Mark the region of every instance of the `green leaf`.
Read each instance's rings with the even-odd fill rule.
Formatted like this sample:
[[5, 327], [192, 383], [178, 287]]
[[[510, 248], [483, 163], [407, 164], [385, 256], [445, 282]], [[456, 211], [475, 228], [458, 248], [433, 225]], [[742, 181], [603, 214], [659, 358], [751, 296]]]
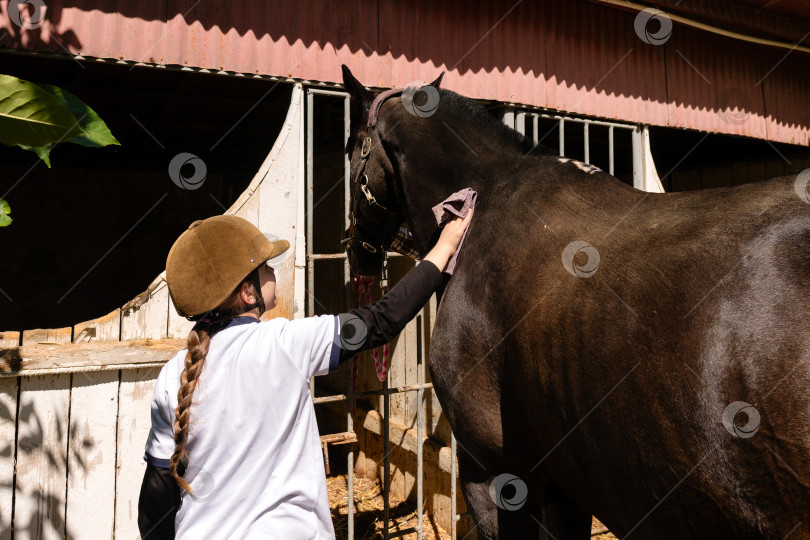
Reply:
[[79, 121], [79, 125], [82, 130], [81, 134], [67, 141], [89, 147], [101, 147], [113, 144], [120, 145], [119, 141], [115, 138], [103, 120], [98, 116], [96, 112], [75, 95], [61, 88], [51, 85], [41, 84], [41, 88], [55, 96]]
[[0, 199], [0, 227], [4, 227], [9, 225], [13, 220], [8, 215], [11, 210], [8, 202], [1, 198]]
[[0, 75], [0, 143], [11, 146], [15, 145], [40, 146], [58, 141], [71, 139], [82, 133], [76, 119], [67, 107], [54, 96], [33, 83], [6, 75]]
[[53, 144], [46, 144], [46, 145], [34, 147], [32, 146], [19, 145], [20, 148], [34, 152], [47, 166], [49, 168], [51, 168], [49, 154]]

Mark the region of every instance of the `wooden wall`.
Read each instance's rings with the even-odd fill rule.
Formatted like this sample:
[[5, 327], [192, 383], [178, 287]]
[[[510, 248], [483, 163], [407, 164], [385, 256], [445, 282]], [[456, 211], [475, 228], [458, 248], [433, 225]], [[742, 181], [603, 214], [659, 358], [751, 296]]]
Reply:
[[90, 372], [69, 372], [27, 376], [3, 376], [0, 382], [0, 539], [11, 538], [12, 526], [15, 538], [137, 538], [137, 502], [144, 471], [143, 451], [150, 424], [150, 402], [155, 379], [160, 366]]
[[[159, 368], [183, 347], [192, 324], [175, 313], [163, 272], [140, 295], [108, 314], [64, 328], [0, 332], [0, 540], [14, 538], [137, 538], [137, 502], [144, 469], [143, 452], [150, 425], [150, 402]], [[250, 185], [226, 213], [242, 216], [266, 231], [291, 241], [290, 255], [278, 273], [278, 306], [262, 318], [304, 317], [305, 249], [303, 240], [304, 176], [303, 88], [295, 85], [288, 115], [279, 137]], [[400, 495], [414, 488], [416, 393], [391, 398], [391, 444], [402, 446], [392, 453], [392, 484]], [[436, 439], [426, 445], [425, 474], [444, 471], [445, 480], [436, 486], [439, 504], [429, 503], [426, 493], [426, 510], [443, 514], [439, 520], [449, 528], [449, 427], [431, 390], [427, 390], [424, 404], [426, 435]], [[417, 383], [417, 361], [424, 361], [435, 312], [435, 299], [391, 346], [390, 384], [398, 386]], [[367, 401], [371, 406], [356, 424], [359, 472], [370, 470], [383, 441], [380, 420], [382, 397]], [[360, 369], [359, 391], [382, 387], [375, 375], [371, 353], [366, 353]], [[342, 393], [346, 379], [345, 368], [316, 382], [319, 389], [333, 385]], [[413, 266], [413, 261], [401, 259], [393, 267], [392, 284]], [[381, 294], [375, 286], [375, 301]]]

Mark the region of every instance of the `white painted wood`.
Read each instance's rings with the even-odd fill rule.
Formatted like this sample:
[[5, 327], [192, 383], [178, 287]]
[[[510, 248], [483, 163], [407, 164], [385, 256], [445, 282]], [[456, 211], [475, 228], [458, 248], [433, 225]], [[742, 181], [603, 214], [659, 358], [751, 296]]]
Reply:
[[255, 192], [250, 194], [250, 196], [246, 198], [240, 208], [235, 211], [234, 215], [245, 219], [258, 226], [259, 222], [259, 198]]
[[14, 452], [16, 443], [15, 437], [18, 384], [17, 378], [0, 379], [0, 540], [11, 540], [11, 521], [13, 493]]
[[31, 345], [0, 351], [0, 365], [12, 364], [14, 357], [21, 359], [22, 366], [10, 374], [0, 373], [0, 377], [14, 377], [34, 370], [75, 368], [86, 367], [91, 369], [102, 366], [164, 362], [172, 358], [185, 344], [185, 340], [140, 340], [123, 342], [104, 342], [80, 344]]
[[16, 331], [2, 331], [0, 334], [0, 347], [11, 347], [19, 345], [20, 333]]
[[73, 328], [73, 343], [84, 343], [92, 341], [118, 341], [120, 337], [120, 326], [121, 310], [118, 308], [104, 316], [77, 324]]
[[298, 148], [298, 166], [300, 173], [296, 179], [296, 194], [297, 192], [295, 218], [296, 240], [295, 244], [291, 244], [292, 255], [294, 255], [294, 299], [293, 318], [301, 318], [305, 316], [306, 307], [306, 224], [305, 220], [306, 200], [306, 171], [305, 167], [306, 155], [304, 150], [305, 144], [304, 114], [305, 110], [303, 95], [303, 89], [296, 85], [288, 117], [293, 114], [300, 127], [297, 132], [297, 138], [295, 143]]
[[664, 193], [664, 189], [657, 172], [651, 152], [650, 138], [648, 126], [644, 126], [641, 131], [642, 165], [643, 174], [642, 181], [642, 189], [647, 192]]
[[[65, 535], [64, 517], [66, 489], [67, 425], [70, 389], [70, 375], [22, 377], [20, 403], [14, 529], [16, 539], [63, 539]], [[81, 536], [81, 529], [71, 525], [70, 535], [75, 538]]]
[[[405, 386], [405, 382], [406, 364], [408, 360], [408, 353], [412, 350], [407, 342], [407, 327], [414, 323], [410, 322], [394, 341], [389, 346], [389, 370], [388, 375], [389, 383], [389, 387]], [[406, 423], [405, 414], [405, 393], [397, 393], [391, 395], [391, 419], [404, 424]], [[384, 347], [379, 347], [378, 357], [381, 363], [383, 359], [383, 351]]]
[[148, 338], [153, 339], [160, 339], [166, 337], [168, 322], [169, 299], [168, 290], [165, 280], [161, 280], [154, 287], [145, 303], [130, 310], [122, 308], [121, 340], [142, 339]]
[[[405, 375], [403, 385], [414, 385], [418, 383], [417, 376], [417, 361], [419, 352], [417, 346], [417, 332], [418, 320], [422, 319], [421, 314], [408, 324], [400, 337], [406, 341], [407, 356], [404, 365]], [[416, 410], [417, 396], [416, 392], [408, 392], [404, 395], [403, 424], [416, 428]]]
[[135, 539], [139, 537], [137, 522], [137, 510], [139, 494], [145, 468], [143, 457], [146, 441], [151, 425], [150, 407], [152, 395], [159, 368], [122, 370], [119, 391], [119, 401], [117, 437], [118, 442], [117, 453], [115, 512], [115, 538]]
[[71, 424], [68, 453], [68, 473], [66, 526], [69, 531], [78, 532], [81, 538], [112, 538], [115, 494], [116, 431], [119, 371], [104, 372], [74, 373], [71, 392]]
[[259, 198], [259, 229], [263, 232], [289, 241], [290, 245], [286, 262], [276, 273], [278, 282], [276, 288], [279, 301], [276, 310], [272, 315], [293, 318], [295, 293], [294, 257], [297, 244], [304, 241], [303, 230], [296, 230], [296, 224], [299, 201], [305, 199], [302, 192], [299, 197], [299, 183], [305, 173], [302, 163], [303, 147], [298, 144], [303, 127], [303, 115], [298, 112], [303, 110], [302, 90], [295, 87], [286, 121], [280, 136], [263, 166], [267, 165], [263, 178], [257, 191]]
[[194, 324], [194, 323], [179, 315], [170, 296], [169, 295], [168, 332], [167, 337], [177, 339], [186, 339]]
[[72, 326], [67, 328], [43, 329], [36, 329], [26, 330], [23, 332], [22, 345], [33, 345], [43, 343], [71, 343]]

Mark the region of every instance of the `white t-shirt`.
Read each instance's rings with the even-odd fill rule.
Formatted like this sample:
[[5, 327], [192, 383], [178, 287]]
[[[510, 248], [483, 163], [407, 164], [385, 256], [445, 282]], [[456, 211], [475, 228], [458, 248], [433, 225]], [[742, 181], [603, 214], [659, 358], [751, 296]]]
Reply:
[[[339, 355], [338, 319], [334, 314], [291, 320], [280, 318], [262, 322], [249, 317], [239, 317], [213, 337], [192, 400], [187, 440], [188, 468], [184, 476], [196, 494], [184, 493], [175, 521], [177, 539], [216, 539], [267, 538], [291, 540], [298, 539], [331, 539], [335, 537], [327, 495], [322, 451], [309, 385], [312, 376], [325, 374], [337, 368]], [[175, 447], [173, 434], [174, 414], [186, 353], [184, 348], [163, 367], [156, 382], [151, 409], [152, 427], [146, 445], [146, 461], [167, 469]]]

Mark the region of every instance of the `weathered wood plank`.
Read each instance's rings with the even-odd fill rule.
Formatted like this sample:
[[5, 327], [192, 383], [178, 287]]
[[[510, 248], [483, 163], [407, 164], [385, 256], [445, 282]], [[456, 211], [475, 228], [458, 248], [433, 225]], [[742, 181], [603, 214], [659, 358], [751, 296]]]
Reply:
[[71, 342], [72, 331], [72, 327], [48, 329], [36, 329], [26, 330], [23, 332], [22, 345], [33, 345], [41, 343], [53, 343], [62, 344]]
[[[66, 488], [67, 438], [67, 428], [70, 388], [70, 374], [45, 376], [23, 377], [21, 382], [17, 463], [17, 477], [15, 503], [14, 531], [16, 539], [64, 539], [66, 534], [64, 516]], [[67, 536], [72, 539], [80, 536], [80, 530], [73, 526]]]
[[75, 373], [72, 380], [70, 427], [68, 455], [68, 478], [66, 524], [68, 530], [81, 532], [81, 537], [94, 538], [112, 538], [115, 494], [116, 432], [119, 370], [104, 372]]
[[11, 540], [11, 523], [13, 492], [14, 455], [16, 443], [15, 437], [18, 387], [18, 379], [13, 377], [8, 379], [0, 379], [0, 540]]
[[12, 347], [20, 345], [20, 333], [15, 331], [4, 331], [0, 333], [0, 347]]
[[[437, 464], [441, 471], [450, 472], [450, 448], [430, 439], [424, 439], [423, 454], [424, 462]], [[413, 454], [415, 460], [417, 435], [416, 429], [412, 429], [397, 422], [390, 422], [390, 446], [398, 445]], [[383, 419], [375, 410], [359, 411], [359, 422], [364, 430], [379, 436], [383, 435]], [[377, 457], [380, 461], [383, 455], [381, 451]], [[375, 453], [371, 452], [369, 457], [373, 457]]]
[[145, 468], [143, 456], [151, 422], [150, 407], [152, 395], [159, 368], [122, 370], [119, 392], [119, 411], [116, 483], [115, 512], [115, 538], [139, 538], [137, 523], [137, 508], [140, 488]]
[[275, 272], [277, 282], [276, 297], [277, 302], [276, 307], [267, 310], [260, 319], [264, 320], [268, 320], [279, 317], [283, 317], [289, 319], [293, 319], [294, 303], [294, 259], [292, 247], [288, 249], [288, 255], [281, 265]]
[[148, 296], [144, 302], [136, 301], [131, 302], [122, 308], [121, 340], [144, 339], [161, 339], [166, 337], [168, 325], [169, 296], [166, 281], [157, 280], [149, 287]]
[[53, 345], [31, 345], [0, 350], [0, 376], [18, 375], [35, 369], [62, 368], [164, 362], [170, 359], [180, 350], [185, 347], [185, 340], [139, 340], [124, 342], [103, 342], [79, 344]]
[[[443, 412], [440, 405], [435, 390], [431, 389], [425, 392], [425, 412], [426, 434], [448, 445], [450, 444], [449, 431], [441, 428], [448, 423], [443, 417]], [[425, 359], [426, 367], [429, 365], [429, 359], [430, 343], [433, 327], [435, 323], [437, 311], [437, 307], [436, 294], [431, 297], [428, 310], [429, 318], [426, 322], [430, 329], [424, 333], [425, 343], [425, 349], [428, 353]], [[425, 368], [425, 382], [432, 382], [429, 370]]]
[[83, 343], [93, 341], [118, 341], [120, 337], [120, 327], [121, 311], [118, 307], [117, 309], [104, 316], [74, 325], [73, 334], [73, 343]]
[[167, 337], [177, 339], [181, 339], [186, 340], [188, 335], [194, 324], [178, 314], [171, 298], [169, 296], [168, 330]]
[[255, 190], [253, 193], [249, 194], [244, 203], [235, 211], [234, 215], [245, 219], [257, 226], [259, 225], [259, 201], [260, 197]]
[[[417, 314], [417, 317], [407, 325], [401, 337], [406, 343], [406, 360], [403, 367], [404, 373], [403, 385], [412, 385], [417, 384], [417, 361], [420, 353], [417, 347], [417, 328], [418, 324], [421, 320], [421, 316]], [[402, 415], [403, 423], [410, 426], [416, 427], [416, 392], [406, 392], [404, 395], [404, 403]]]

